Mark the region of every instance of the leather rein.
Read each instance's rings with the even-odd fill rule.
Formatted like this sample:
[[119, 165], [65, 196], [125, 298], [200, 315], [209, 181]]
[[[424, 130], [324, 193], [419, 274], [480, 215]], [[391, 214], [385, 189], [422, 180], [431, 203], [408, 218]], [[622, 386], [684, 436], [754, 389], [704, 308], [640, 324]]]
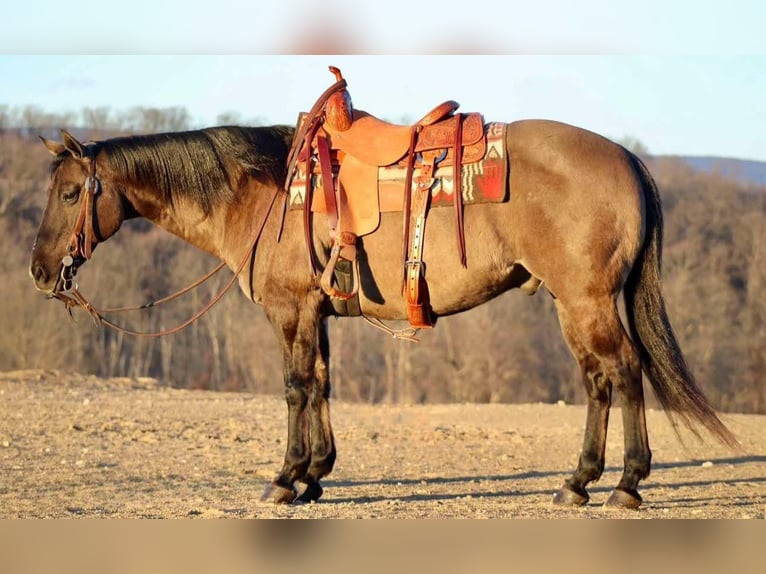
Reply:
[[62, 258], [58, 280], [50, 296], [63, 302], [70, 317], [73, 308], [80, 307], [90, 315], [97, 324], [103, 324], [125, 334], [143, 337], [159, 337], [176, 333], [187, 327], [206, 313], [225, 295], [234, 284], [249, 260], [253, 259], [257, 245], [269, 216], [281, 191], [278, 185], [273, 186], [273, 192], [267, 201], [261, 207], [256, 215], [255, 233], [250, 247], [244, 255], [233, 275], [226, 285], [198, 311], [191, 317], [175, 327], [153, 332], [142, 332], [123, 327], [105, 318], [103, 314], [134, 311], [151, 308], [178, 298], [205, 282], [226, 266], [223, 261], [207, 274], [188, 286], [166, 297], [134, 307], [98, 309], [91, 304], [80, 291], [74, 279], [78, 266], [90, 259], [93, 249], [98, 242], [95, 231], [94, 222], [96, 197], [101, 191], [101, 182], [96, 174], [95, 153], [90, 153], [89, 175], [84, 185], [86, 192], [73, 231], [67, 255]]

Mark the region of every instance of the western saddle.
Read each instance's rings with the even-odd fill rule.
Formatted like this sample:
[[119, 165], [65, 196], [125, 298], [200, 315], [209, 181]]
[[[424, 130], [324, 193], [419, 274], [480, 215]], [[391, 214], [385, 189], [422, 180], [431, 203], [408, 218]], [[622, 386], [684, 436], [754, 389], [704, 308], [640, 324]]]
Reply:
[[[437, 167], [454, 166], [454, 192], [453, 197], [458, 253], [461, 264], [466, 266], [461, 179], [461, 165], [482, 160], [486, 149], [486, 137], [482, 114], [455, 114], [459, 104], [451, 100], [441, 103], [412, 125], [398, 125], [386, 122], [368, 113], [354, 109], [340, 69], [329, 66], [337, 81], [323, 93], [309, 112], [301, 114], [288, 159], [288, 169], [285, 189], [289, 190], [298, 173], [305, 174], [303, 201], [305, 235], [312, 272], [317, 273], [318, 268], [311, 235], [311, 211], [327, 213], [331, 242], [330, 258], [322, 273], [320, 285], [330, 297], [348, 301], [356, 297], [360, 286], [359, 265], [356, 246], [357, 238], [374, 232], [380, 223], [380, 211], [403, 211], [402, 284], [410, 325], [415, 328], [431, 328], [433, 324], [423, 258], [423, 247], [426, 218]], [[378, 192], [379, 169], [397, 164], [404, 167], [406, 175], [401, 195], [381, 197]], [[335, 274], [340, 261], [351, 266], [350, 286], [347, 290], [340, 287]], [[315, 187], [323, 193], [313, 194]]]

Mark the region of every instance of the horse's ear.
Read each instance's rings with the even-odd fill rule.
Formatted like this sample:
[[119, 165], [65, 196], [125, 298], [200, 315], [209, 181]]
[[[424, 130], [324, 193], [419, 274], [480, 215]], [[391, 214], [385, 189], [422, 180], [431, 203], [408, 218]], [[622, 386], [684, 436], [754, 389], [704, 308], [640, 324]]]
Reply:
[[82, 159], [84, 156], [84, 149], [82, 144], [68, 132], [62, 129], [60, 132], [63, 139], [63, 144], [66, 150], [70, 151], [75, 158]]
[[62, 143], [52, 141], [47, 139], [42, 136], [39, 136], [42, 141], [46, 147], [52, 155], [57, 156], [66, 151], [66, 147]]

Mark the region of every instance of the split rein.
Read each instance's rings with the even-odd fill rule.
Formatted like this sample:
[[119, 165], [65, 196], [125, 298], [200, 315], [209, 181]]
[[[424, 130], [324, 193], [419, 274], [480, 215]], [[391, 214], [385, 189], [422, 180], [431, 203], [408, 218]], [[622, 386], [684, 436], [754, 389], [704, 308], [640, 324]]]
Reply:
[[95, 199], [101, 189], [101, 183], [95, 172], [95, 156], [90, 156], [90, 174], [85, 183], [86, 192], [78, 218], [75, 225], [68, 254], [62, 258], [59, 281], [56, 286], [62, 285], [63, 291], [55, 290], [50, 296], [63, 302], [70, 317], [73, 308], [80, 307], [92, 317], [97, 324], [102, 324], [123, 333], [135, 336], [156, 338], [179, 332], [207, 313], [230, 289], [236, 281], [249, 260], [254, 258], [256, 247], [280, 191], [279, 187], [274, 186], [274, 191], [257, 219], [256, 228], [253, 241], [226, 285], [198, 311], [188, 319], [175, 327], [154, 332], [142, 332], [121, 326], [104, 317], [104, 314], [128, 312], [152, 308], [180, 297], [207, 281], [221, 270], [226, 265], [223, 261], [207, 274], [190, 285], [166, 297], [135, 307], [128, 307], [101, 309], [94, 307], [79, 290], [74, 278], [76, 272], [75, 259], [79, 258], [83, 263], [91, 258], [92, 248], [97, 242], [94, 234], [93, 219], [95, 208]]
[[253, 246], [248, 251], [240, 266], [231, 279], [217, 295], [191, 317], [174, 328], [151, 332], [142, 332], [121, 326], [104, 317], [104, 314], [135, 311], [155, 307], [179, 297], [205, 282], [222, 269], [225, 264], [221, 263], [205, 276], [181, 290], [167, 297], [135, 307], [130, 307], [98, 309], [91, 304], [79, 290], [76, 284], [70, 286], [66, 291], [56, 292], [51, 296], [65, 303], [67, 313], [71, 317], [73, 308], [80, 307], [92, 317], [97, 324], [102, 324], [125, 334], [144, 337], [159, 337], [176, 333], [180, 331], [198, 319], [213, 307], [231, 287], [239, 275], [247, 260], [253, 252]]

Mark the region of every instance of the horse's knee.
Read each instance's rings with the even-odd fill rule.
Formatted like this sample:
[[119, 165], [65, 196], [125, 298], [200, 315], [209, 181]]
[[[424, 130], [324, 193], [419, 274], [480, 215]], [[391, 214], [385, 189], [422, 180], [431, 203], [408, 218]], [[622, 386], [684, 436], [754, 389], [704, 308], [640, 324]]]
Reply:
[[311, 389], [310, 395], [308, 396], [309, 404], [312, 409], [322, 409], [328, 404], [331, 390], [328, 382], [317, 379], [314, 383]]
[[296, 377], [287, 377], [285, 381], [284, 390], [284, 394], [288, 407], [301, 409], [306, 406], [308, 399], [307, 385], [304, 381]]

